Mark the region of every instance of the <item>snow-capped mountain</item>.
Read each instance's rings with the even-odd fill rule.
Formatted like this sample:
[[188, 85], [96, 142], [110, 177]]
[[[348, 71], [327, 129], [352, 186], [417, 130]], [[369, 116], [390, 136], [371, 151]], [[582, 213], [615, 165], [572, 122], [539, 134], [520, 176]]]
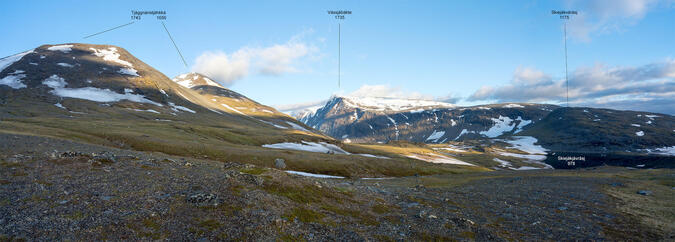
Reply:
[[522, 131], [524, 127], [541, 118], [557, 106], [552, 105], [522, 104], [491, 105], [461, 108], [452, 104], [436, 101], [383, 98], [335, 96], [328, 101], [325, 106], [310, 114], [306, 114], [301, 120], [310, 126], [336, 138], [358, 142], [386, 142], [394, 140], [403, 140], [415, 142], [442, 143], [451, 140], [461, 140], [482, 137], [497, 137], [507, 133], [516, 133]]
[[209, 78], [197, 73], [189, 73], [181, 75], [172, 80], [160, 72], [138, 59], [122, 48], [108, 45], [73, 44], [45, 45], [26, 52], [0, 59], [0, 118], [15, 117], [46, 116], [97, 119], [117, 118], [127, 120], [138, 120], [183, 121], [235, 125], [239, 127], [251, 127], [276, 130], [281, 133], [288, 132], [299, 132], [313, 136], [321, 136], [291, 117], [224, 87]]
[[286, 129], [310, 132], [311, 128], [306, 126], [297, 120], [268, 106], [263, 105], [238, 93], [224, 87], [218, 83], [201, 74], [193, 72], [179, 75], [171, 80], [182, 86], [190, 89], [196, 92], [205, 99], [205, 106], [210, 107], [220, 113], [227, 113], [231, 115], [241, 115], [260, 122], [278, 129]]
[[360, 98], [341, 96], [335, 96], [315, 112], [298, 117], [302, 122], [335, 138], [353, 142], [385, 142], [403, 140], [412, 142], [439, 143], [477, 139], [498, 139], [518, 135], [532, 136], [540, 140], [544, 147], [560, 151], [578, 150], [599, 152], [608, 151], [636, 151], [675, 146], [675, 120], [671, 115], [641, 112], [586, 108], [562, 108], [556, 105], [521, 103], [496, 104], [467, 107], [460, 107], [450, 104], [432, 101], [371, 98]]
[[225, 88], [223, 86], [207, 77], [198, 73], [193, 72], [182, 74], [171, 80], [187, 88], [192, 88], [196, 86], [212, 86], [221, 88]]

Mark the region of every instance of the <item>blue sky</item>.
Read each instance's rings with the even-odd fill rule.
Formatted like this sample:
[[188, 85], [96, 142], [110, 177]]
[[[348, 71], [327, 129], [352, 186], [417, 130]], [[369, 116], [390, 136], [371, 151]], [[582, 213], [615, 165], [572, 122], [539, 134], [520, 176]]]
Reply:
[[[170, 77], [193, 70], [205, 72], [230, 88], [264, 104], [287, 107], [291, 104], [310, 103], [326, 99], [333, 94], [367, 93], [378, 96], [451, 100], [463, 105], [499, 102], [537, 102], [558, 103], [565, 94], [561, 85], [564, 76], [563, 23], [551, 10], [576, 10], [581, 13], [568, 22], [569, 73], [572, 105], [606, 107], [675, 113], [675, 3], [670, 0], [617, 0], [571, 1], [146, 1], [136, 1], [13, 1], [0, 3], [0, 34], [3, 38], [0, 55], [5, 56], [46, 44], [77, 42], [118, 45]], [[159, 21], [147, 16], [131, 25], [86, 39], [84, 36], [130, 22], [130, 10], [166, 10], [168, 17], [165, 23], [186, 59], [188, 67], [184, 66]], [[342, 52], [342, 86], [337, 86], [337, 53], [338, 22], [341, 26]], [[350, 10], [354, 13], [339, 21], [327, 14], [325, 10]]]

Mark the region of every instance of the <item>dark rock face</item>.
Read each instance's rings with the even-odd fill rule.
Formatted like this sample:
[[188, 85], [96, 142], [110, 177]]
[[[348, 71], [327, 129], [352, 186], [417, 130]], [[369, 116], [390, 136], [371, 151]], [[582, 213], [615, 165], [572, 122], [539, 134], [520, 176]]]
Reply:
[[675, 118], [671, 115], [642, 112], [587, 108], [561, 108], [553, 111], [539, 122], [534, 124], [522, 134], [536, 137], [543, 146], [556, 150], [568, 150], [572, 148], [577, 151], [611, 152], [616, 151], [633, 151], [673, 146], [675, 142]]

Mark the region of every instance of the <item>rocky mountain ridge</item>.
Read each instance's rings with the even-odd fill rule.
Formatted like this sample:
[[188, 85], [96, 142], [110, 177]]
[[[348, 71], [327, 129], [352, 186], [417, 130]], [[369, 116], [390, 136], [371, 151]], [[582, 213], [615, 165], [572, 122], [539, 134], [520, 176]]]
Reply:
[[[341, 139], [347, 142], [372, 143], [383, 143], [400, 140], [428, 143], [445, 143], [453, 141], [496, 139], [514, 136], [531, 136], [540, 140], [544, 147], [558, 151], [611, 152], [642, 152], [648, 149], [669, 149], [675, 145], [675, 118], [669, 115], [644, 112], [588, 108], [566, 108], [555, 105], [526, 103], [514, 103], [483, 105], [468, 107], [459, 107], [454, 105], [428, 101], [387, 100], [363, 102], [363, 98], [356, 98], [344, 96], [335, 96], [315, 112], [296, 114], [300, 121], [337, 139]], [[393, 102], [397, 105], [386, 105]]]

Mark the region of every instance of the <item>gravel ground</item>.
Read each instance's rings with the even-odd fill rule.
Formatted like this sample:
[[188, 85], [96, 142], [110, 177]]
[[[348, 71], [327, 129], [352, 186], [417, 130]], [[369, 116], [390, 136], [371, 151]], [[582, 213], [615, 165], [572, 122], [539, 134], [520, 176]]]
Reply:
[[[0, 134], [0, 239], [57, 240], [128, 239], [159, 240], [300, 240], [482, 240], [613, 240], [622, 239], [645, 240], [660, 239], [648, 231], [635, 230], [631, 220], [616, 212], [609, 197], [600, 192], [599, 186], [618, 183], [609, 178], [536, 176], [536, 172], [494, 172], [496, 178], [476, 179], [458, 186], [423, 187], [415, 184], [415, 178], [400, 178], [380, 180], [322, 179], [300, 177], [276, 170], [235, 163], [190, 159], [76, 143], [57, 139], [18, 135]], [[293, 194], [287, 188], [277, 189], [278, 184], [299, 186], [308, 189], [304, 194]], [[621, 238], [614, 238], [604, 232], [607, 227], [626, 232]], [[307, 195], [328, 196], [322, 200], [305, 199]], [[482, 176], [478, 174], [456, 176], [460, 179]]]

